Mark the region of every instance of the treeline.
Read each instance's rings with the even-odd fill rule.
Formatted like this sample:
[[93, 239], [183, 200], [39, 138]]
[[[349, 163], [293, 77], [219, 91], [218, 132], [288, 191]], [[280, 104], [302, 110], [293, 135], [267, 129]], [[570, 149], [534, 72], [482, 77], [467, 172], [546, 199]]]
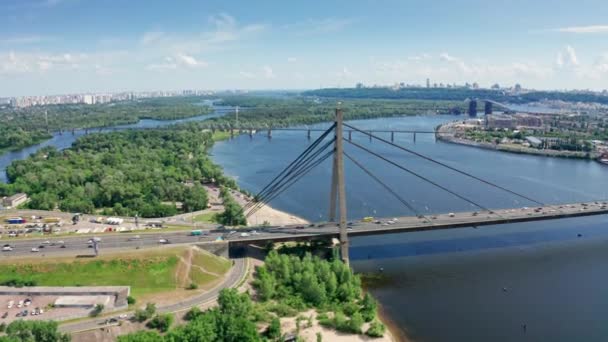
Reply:
[[215, 221], [227, 226], [232, 226], [247, 225], [247, 221], [242, 207], [236, 202], [230, 193], [229, 189], [223, 186], [220, 190], [220, 196], [223, 201], [224, 211], [215, 215]]
[[0, 332], [4, 332], [6, 334], [0, 337], [0, 342], [69, 342], [71, 339], [69, 335], [58, 331], [58, 323], [54, 321], [16, 320], [7, 325], [4, 323], [0, 323]]
[[[252, 128], [261, 129], [270, 127], [274, 128], [313, 124], [332, 121], [334, 116], [334, 111], [337, 105], [337, 101], [331, 100], [320, 101], [301, 97], [289, 97], [279, 98], [244, 96], [224, 97], [219, 104], [242, 107], [238, 120], [238, 127], [236, 125], [236, 118], [234, 113], [196, 123], [197, 127], [204, 128], [226, 130], [231, 128]], [[340, 105], [344, 112], [345, 120], [364, 119], [410, 115], [460, 113], [465, 110], [463, 102], [411, 100], [406, 101], [384, 100], [366, 100], [355, 99], [344, 102]]]
[[[163, 129], [147, 130], [132, 130], [88, 135], [78, 139], [71, 148], [59, 151], [52, 147], [43, 148], [25, 160], [14, 161], [7, 169], [9, 184], [0, 183], [0, 195], [9, 195], [19, 192], [26, 192], [31, 197], [26, 206], [33, 209], [51, 210], [58, 208], [63, 211], [89, 213], [99, 212], [106, 215], [153, 217], [171, 216], [181, 211], [186, 212], [204, 209], [207, 205], [207, 194], [201, 183], [211, 182], [228, 187], [236, 187], [234, 180], [224, 177], [221, 168], [211, 162], [207, 152], [213, 142], [211, 133], [182, 126]], [[182, 203], [181, 209], [176, 208], [176, 202]]]
[[5, 109], [0, 112], [0, 120], [10, 126], [27, 132], [44, 131], [56, 131], [83, 128], [103, 127], [135, 123], [142, 119], [150, 119], [167, 120], [185, 118], [210, 113], [212, 108], [208, 106], [197, 104], [203, 100], [199, 97], [163, 97], [92, 105], [78, 104], [67, 104], [38, 106], [16, 109]]
[[[238, 341], [283, 341], [286, 332], [281, 331], [280, 317], [296, 317], [296, 336], [304, 327], [300, 322], [306, 322], [306, 327], [311, 327], [313, 323], [313, 316], [304, 317], [298, 313], [314, 307], [319, 312], [317, 319], [320, 324], [343, 332], [358, 334], [364, 333], [372, 337], [382, 337], [386, 328], [376, 320], [377, 312], [377, 304], [370, 295], [362, 296], [361, 284], [359, 278], [353, 274], [349, 267], [338, 260], [328, 261], [307, 255], [302, 258], [296, 256], [280, 255], [273, 250], [266, 258], [265, 265], [257, 268], [254, 284], [259, 302], [253, 302], [249, 293], [239, 293], [234, 289], [222, 289], [218, 299], [218, 307], [202, 311], [195, 307], [185, 314], [184, 319], [186, 324], [170, 328], [171, 319], [166, 317], [154, 324], [146, 324], [166, 333], [162, 335], [152, 331], [142, 331], [119, 337], [118, 342], [166, 342], [189, 341], [211, 342]], [[142, 321], [152, 318], [152, 314], [146, 314]], [[365, 322], [369, 322], [365, 331], [363, 329]]]
[[413, 99], [442, 100], [463, 101], [468, 98], [474, 98], [489, 99], [501, 102], [520, 104], [535, 102], [543, 100], [558, 100], [570, 102], [592, 102], [604, 104], [608, 104], [608, 96], [589, 93], [561, 92], [553, 91], [534, 91], [515, 95], [509, 94], [501, 90], [483, 89], [455, 88], [403, 88], [395, 90], [390, 88], [331, 88], [307, 91], [302, 94], [306, 96], [314, 96], [328, 98], [383, 99]]
[[0, 153], [4, 150], [14, 150], [19, 149], [39, 143], [52, 137], [46, 130], [37, 129], [28, 131], [12, 123], [4, 122], [0, 127]]

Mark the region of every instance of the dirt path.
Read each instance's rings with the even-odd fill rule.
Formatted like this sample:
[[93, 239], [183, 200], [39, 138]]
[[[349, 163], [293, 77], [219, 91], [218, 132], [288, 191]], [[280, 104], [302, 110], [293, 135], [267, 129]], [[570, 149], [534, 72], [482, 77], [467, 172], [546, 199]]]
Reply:
[[187, 286], [192, 283], [192, 279], [190, 277], [190, 273], [192, 266], [192, 261], [194, 252], [192, 248], [188, 248], [186, 258], [179, 256], [180, 261], [180, 265], [176, 269], [175, 274], [176, 282], [176, 286], [183, 288]]
[[204, 273], [212, 275], [218, 277], [222, 277], [223, 275], [212, 272], [207, 270], [201, 266], [199, 265], [192, 265], [190, 266], [198, 269]]

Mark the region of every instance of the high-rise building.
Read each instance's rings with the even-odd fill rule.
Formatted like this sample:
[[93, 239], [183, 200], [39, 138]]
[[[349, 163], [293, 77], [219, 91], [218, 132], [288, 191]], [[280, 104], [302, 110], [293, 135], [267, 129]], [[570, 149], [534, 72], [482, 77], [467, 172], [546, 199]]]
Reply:
[[430, 80], [428, 77], [426, 80], [426, 87], [429, 88], [431, 87]]

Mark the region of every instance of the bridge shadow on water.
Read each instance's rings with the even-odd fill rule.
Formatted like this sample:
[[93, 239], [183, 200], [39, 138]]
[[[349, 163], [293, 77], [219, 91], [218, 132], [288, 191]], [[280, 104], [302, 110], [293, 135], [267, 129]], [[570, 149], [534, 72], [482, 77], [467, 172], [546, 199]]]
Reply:
[[[391, 235], [387, 235], [392, 243], [385, 240], [382, 244], [366, 244], [365, 238], [354, 238], [350, 251], [350, 256], [352, 260], [382, 259], [454, 253], [539, 245], [560, 242], [566, 243], [583, 240], [608, 239], [608, 230], [604, 230], [606, 223], [606, 216], [590, 218], [583, 221], [566, 219], [565, 222], [549, 221], [542, 223], [542, 228], [538, 229], [539, 223], [527, 223], [496, 226], [489, 226], [485, 228], [466, 228], [453, 230], [446, 234], [454, 237], [434, 237], [423, 232], [418, 234], [416, 239], [408, 239], [408, 233]], [[487, 234], [483, 229], [493, 230], [499, 233]], [[465, 229], [468, 234], [462, 234]]]

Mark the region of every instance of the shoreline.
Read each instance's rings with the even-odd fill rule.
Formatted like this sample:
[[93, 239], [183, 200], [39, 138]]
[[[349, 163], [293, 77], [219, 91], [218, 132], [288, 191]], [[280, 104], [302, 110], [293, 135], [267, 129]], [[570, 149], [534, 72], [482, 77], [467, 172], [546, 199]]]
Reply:
[[494, 144], [486, 142], [478, 142], [463, 138], [454, 136], [448, 129], [456, 122], [448, 122], [437, 127], [436, 139], [443, 142], [466, 146], [488, 150], [518, 154], [521, 154], [537, 156], [553, 158], [577, 159], [581, 160], [594, 161], [603, 164], [595, 158], [594, 158], [592, 153], [590, 153], [591, 157], [587, 157], [585, 152], [564, 151], [552, 150], [542, 150], [534, 149], [512, 145], [500, 144]]
[[380, 302], [376, 299], [378, 311], [377, 319], [386, 326], [386, 334], [389, 339], [394, 342], [415, 342], [407, 333], [406, 329], [401, 329], [394, 320], [391, 319], [390, 316]]

